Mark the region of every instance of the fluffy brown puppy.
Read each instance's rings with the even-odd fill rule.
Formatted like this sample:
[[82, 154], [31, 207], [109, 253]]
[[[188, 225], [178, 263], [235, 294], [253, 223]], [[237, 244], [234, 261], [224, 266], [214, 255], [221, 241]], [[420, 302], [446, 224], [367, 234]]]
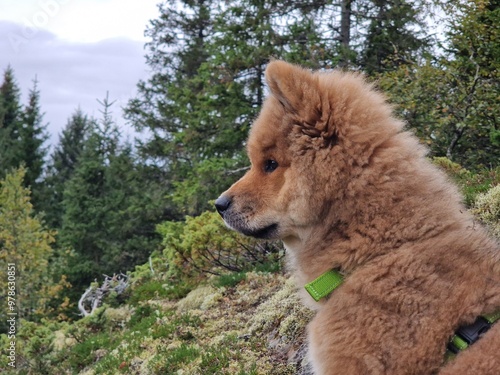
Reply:
[[295, 274], [299, 288], [331, 269], [340, 269], [345, 275], [345, 282], [317, 304], [305, 293], [304, 300], [318, 311], [308, 328], [310, 352], [315, 374], [456, 374], [500, 375], [500, 323], [495, 324], [486, 335], [450, 362], [444, 362], [446, 347], [457, 327], [474, 322], [479, 315], [500, 311], [500, 249], [463, 207], [458, 193], [441, 172], [425, 159], [425, 150], [411, 133], [402, 130], [403, 124], [392, 116], [392, 112], [384, 97], [363, 80], [360, 75], [340, 72], [312, 72], [280, 61], [273, 61], [267, 66], [266, 77], [271, 92], [251, 130], [248, 141], [248, 152], [252, 165], [250, 171], [219, 197], [215, 204], [228, 226], [247, 235], [263, 238], [282, 239], [286, 248], [290, 269]]

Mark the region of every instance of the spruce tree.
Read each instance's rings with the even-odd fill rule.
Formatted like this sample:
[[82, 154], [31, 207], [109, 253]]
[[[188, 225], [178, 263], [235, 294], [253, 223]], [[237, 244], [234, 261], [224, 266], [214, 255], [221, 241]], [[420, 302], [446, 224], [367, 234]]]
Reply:
[[112, 117], [111, 108], [112, 104], [107, 97], [101, 103], [102, 107], [101, 118], [90, 122], [88, 131], [83, 142], [83, 147], [73, 171], [64, 185], [62, 208], [63, 213], [60, 234], [61, 243], [75, 250], [76, 256], [70, 260], [70, 271], [69, 280], [75, 287], [74, 300], [90, 282], [102, 275], [128, 271], [138, 264], [145, 262], [151, 253], [159, 244], [159, 237], [155, 231], [155, 224], [164, 219], [164, 186], [159, 182], [144, 179], [149, 174], [147, 165], [138, 162], [131, 146], [120, 142], [120, 134]]
[[[166, 162], [165, 156], [168, 156], [169, 168], [180, 160], [184, 160], [190, 156], [183, 151], [184, 145], [178, 145], [183, 142], [177, 138], [186, 130], [185, 118], [192, 110], [189, 103], [202, 90], [201, 82], [189, 81], [197, 75], [199, 67], [206, 59], [208, 54], [205, 44], [212, 31], [213, 13], [210, 1], [202, 0], [195, 1], [179, 1], [160, 5], [160, 18], [151, 21], [146, 33], [152, 40], [145, 45], [148, 50], [147, 62], [153, 73], [152, 77], [146, 81], [138, 84], [139, 95], [135, 99], [131, 100], [126, 110], [126, 116], [138, 131], [152, 131], [152, 137], [140, 145], [142, 152], [160, 165]], [[183, 103], [178, 103], [177, 98], [181, 99], [186, 98]], [[183, 104], [183, 108], [179, 108], [179, 104]]]
[[22, 153], [20, 149], [20, 131], [21, 127], [22, 106], [20, 100], [20, 89], [15, 79], [13, 70], [9, 65], [4, 73], [2, 85], [0, 87], [0, 165], [2, 166], [0, 172], [0, 178], [13, 168], [18, 167], [22, 159]]
[[43, 168], [45, 163], [44, 159], [47, 151], [44, 144], [48, 137], [46, 130], [47, 125], [43, 123], [43, 114], [40, 107], [40, 93], [38, 89], [38, 82], [36, 78], [33, 82], [33, 86], [29, 93], [28, 105], [24, 109], [21, 118], [22, 124], [19, 130], [20, 138], [20, 158], [26, 169], [25, 185], [31, 187], [33, 194], [33, 202], [36, 207], [39, 202], [40, 177], [42, 176]]
[[69, 179], [73, 173], [77, 165], [78, 161], [83, 149], [83, 145], [87, 137], [91, 123], [90, 119], [79, 107], [71, 116], [68, 120], [65, 127], [59, 137], [59, 143], [56, 145], [52, 155], [52, 168], [54, 169], [54, 173], [60, 178], [63, 183]]
[[365, 4], [366, 13], [362, 17], [369, 20], [363, 49], [360, 55], [360, 64], [363, 70], [369, 74], [396, 69], [399, 65], [413, 62], [429, 43], [424, 31], [426, 27], [424, 20], [425, 3], [417, 2], [410, 2], [406, 0], [371, 0]]
[[36, 207], [41, 199], [41, 178], [44, 166], [46, 150], [44, 144], [48, 137], [45, 130], [46, 126], [43, 122], [43, 114], [40, 107], [40, 94], [37, 79], [34, 80], [33, 87], [29, 93], [27, 105], [23, 107], [20, 101], [20, 90], [15, 80], [13, 69], [9, 65], [4, 74], [4, 80], [0, 90], [0, 163], [2, 167], [0, 176], [4, 176], [9, 170], [18, 168], [23, 164], [26, 168], [26, 176], [24, 180], [25, 186], [31, 188], [33, 196], [33, 203]]
[[56, 145], [49, 161], [49, 165], [44, 183], [44, 198], [40, 203], [40, 210], [45, 213], [45, 219], [52, 228], [60, 228], [62, 223], [63, 207], [62, 209], [63, 194], [67, 181], [71, 178], [78, 164], [79, 159], [82, 153], [85, 141], [88, 137], [91, 125], [91, 120], [79, 107], [71, 116], [68, 120], [65, 127], [59, 137], [59, 141]]
[[59, 235], [62, 244], [75, 250], [76, 256], [70, 263], [70, 282], [75, 285], [77, 290], [83, 288], [106, 270], [101, 259], [104, 252], [108, 250], [103, 242], [107, 235], [107, 229], [104, 217], [109, 207], [105, 202], [106, 196], [104, 189], [104, 178], [106, 166], [104, 156], [101, 152], [100, 147], [101, 140], [94, 131], [86, 141], [78, 165], [70, 179], [66, 182], [62, 204], [63, 212], [61, 229]]
[[422, 63], [416, 62], [400, 66], [397, 70], [384, 72], [380, 77], [381, 87], [387, 92], [407, 123], [424, 142], [429, 145], [433, 156], [445, 156], [469, 169], [476, 169], [484, 167], [496, 167], [500, 158], [500, 150], [494, 136], [500, 132], [497, 120], [500, 116], [500, 107], [497, 99], [500, 88], [500, 50], [496, 41], [500, 38], [499, 28], [500, 14], [498, 1], [488, 1], [478, 0], [461, 3], [446, 3], [442, 13], [447, 15], [440, 21], [447, 24], [446, 38], [443, 43], [445, 49], [436, 56]]
[[[148, 51], [147, 62], [154, 74], [146, 82], [140, 82], [138, 86], [139, 95], [128, 103], [126, 110], [126, 116], [136, 129], [151, 135], [144, 141], [139, 142], [138, 147], [141, 153], [153, 167], [150, 171], [152, 179], [161, 178], [164, 182], [165, 190], [178, 191], [183, 187], [175, 188], [174, 182], [184, 181], [200, 161], [207, 153], [206, 149], [211, 145], [210, 134], [206, 133], [207, 126], [204, 113], [199, 110], [200, 96], [204, 97], [205, 90], [212, 82], [199, 78], [198, 71], [208, 57], [209, 52], [206, 46], [207, 41], [212, 37], [215, 6], [212, 2], [204, 0], [180, 1], [160, 5], [160, 18], [152, 21], [146, 33], [153, 40], [146, 45]], [[173, 217], [179, 217], [179, 213], [173, 213]], [[206, 207], [207, 201], [201, 204]], [[210, 133], [217, 132], [215, 128]]]
[[[121, 271], [108, 268], [109, 264], [104, 264], [103, 257], [107, 252], [113, 252], [109, 226], [107, 222], [107, 216], [118, 207], [112, 207], [106, 188], [106, 172], [114, 156], [119, 140], [116, 128], [110, 116], [108, 102], [105, 98], [106, 105], [103, 110], [103, 116], [100, 122], [94, 119], [90, 125], [88, 136], [84, 141], [82, 149], [70, 178], [65, 182], [62, 205], [63, 212], [60, 236], [62, 243], [75, 250], [76, 256], [70, 265], [71, 269], [70, 281], [79, 289], [83, 288], [95, 278], [106, 272], [110, 273]], [[80, 121], [79, 126], [83, 125]]]

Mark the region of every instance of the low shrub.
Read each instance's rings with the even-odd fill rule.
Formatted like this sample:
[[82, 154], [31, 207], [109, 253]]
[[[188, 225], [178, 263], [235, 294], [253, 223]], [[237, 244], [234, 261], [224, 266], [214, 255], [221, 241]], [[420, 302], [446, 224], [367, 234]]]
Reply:
[[217, 288], [226, 287], [233, 287], [240, 283], [242, 281], [246, 279], [246, 272], [236, 272], [234, 273], [224, 274], [217, 277], [213, 282], [214, 286], [219, 287]]
[[107, 332], [101, 332], [101, 333], [90, 335], [85, 341], [78, 343], [72, 347], [68, 354], [67, 360], [70, 366], [75, 372], [83, 369], [97, 360], [116, 347], [119, 342], [115, 336]]
[[151, 320], [155, 321], [156, 317], [154, 317], [154, 311], [153, 307], [147, 304], [140, 306], [136, 308], [130, 319], [127, 324], [127, 326], [131, 329], [138, 330], [138, 326], [139, 324], [143, 324], [147, 320]]
[[202, 274], [210, 274], [221, 275], [229, 271], [239, 272], [252, 268], [257, 265], [279, 260], [283, 253], [282, 245], [275, 242], [269, 242], [258, 241], [241, 235], [226, 228], [218, 214], [214, 212], [207, 211], [196, 217], [186, 217], [186, 222], [166, 222], [158, 226], [158, 231], [163, 237], [164, 255], [169, 266], [169, 275], [173, 277], [192, 278]]
[[[28, 374], [32, 373], [41, 374], [53, 374], [52, 369], [57, 365], [60, 360], [60, 352], [54, 346], [57, 331], [67, 326], [68, 323], [62, 323], [54, 322], [43, 319], [38, 323], [22, 320], [19, 326], [19, 331], [17, 335], [16, 369], [10, 372], [11, 367], [6, 364], [7, 355], [3, 355], [0, 359], [0, 372], [7, 374]], [[6, 335], [0, 335], [0, 342], [3, 348], [7, 348], [8, 339]]]

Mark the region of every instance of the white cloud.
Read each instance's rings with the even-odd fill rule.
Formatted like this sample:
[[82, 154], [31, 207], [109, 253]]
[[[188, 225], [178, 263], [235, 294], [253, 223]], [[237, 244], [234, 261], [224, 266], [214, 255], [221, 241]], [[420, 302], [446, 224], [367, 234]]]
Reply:
[[157, 0], [0, 0], [0, 68], [2, 72], [10, 64], [13, 68], [25, 102], [34, 77], [37, 77], [41, 94], [41, 106], [45, 114], [45, 121], [49, 123], [52, 144], [58, 141], [57, 135], [78, 106], [89, 115], [99, 116], [99, 105], [96, 99], [102, 99], [109, 90], [110, 100], [117, 100], [112, 109], [115, 118], [125, 132], [130, 134], [132, 130], [125, 128], [121, 107], [125, 106], [129, 98], [135, 95], [136, 85], [140, 79], [146, 79], [148, 75], [144, 55], [144, 31], [149, 21], [158, 17]]
[[0, 20], [6, 20], [22, 25], [18, 33], [22, 34], [42, 29], [51, 32], [62, 39], [73, 42], [95, 42], [105, 39], [117, 37], [127, 37], [133, 40], [145, 41], [144, 32], [147, 21], [158, 16], [157, 4], [159, 0], [25, 0], [21, 1], [3, 0], [0, 6]]
[[[57, 135], [76, 108], [80, 107], [85, 113], [98, 117], [100, 106], [96, 101], [105, 97], [107, 90], [111, 100], [117, 100], [112, 109], [114, 117], [125, 132], [130, 134], [131, 130], [125, 127], [121, 109], [135, 93], [137, 83], [148, 76], [144, 59], [143, 43], [123, 38], [109, 39], [94, 43], [71, 43], [60, 39], [46, 31], [40, 31], [35, 41], [28, 43], [17, 53], [4, 54], [0, 55], [0, 67], [3, 71], [10, 63], [23, 95], [23, 102], [27, 101], [27, 95], [33, 80], [36, 76], [41, 96], [41, 107], [45, 114], [45, 121], [49, 122], [49, 129], [52, 144], [58, 140]], [[0, 35], [5, 35], [16, 29], [19, 25], [0, 21]], [[8, 51], [10, 47], [8, 39], [0, 38], [0, 50]]]

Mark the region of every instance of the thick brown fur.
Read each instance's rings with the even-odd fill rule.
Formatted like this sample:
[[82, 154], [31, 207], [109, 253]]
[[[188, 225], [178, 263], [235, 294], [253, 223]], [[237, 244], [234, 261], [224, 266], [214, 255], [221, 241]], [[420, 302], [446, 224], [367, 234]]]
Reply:
[[392, 116], [392, 109], [381, 95], [358, 74], [335, 71], [314, 73], [281, 61], [272, 61], [266, 71], [270, 94], [252, 128], [248, 141], [248, 152], [252, 165], [250, 171], [219, 198], [219, 209], [227, 225], [245, 234], [263, 238], [278, 238], [284, 241], [291, 271], [295, 274], [299, 289], [329, 269], [339, 269], [346, 274], [345, 283], [318, 304], [304, 294], [305, 302], [318, 310], [308, 329], [311, 359], [316, 374], [385, 374], [500, 375], [500, 323], [496, 324], [486, 335], [451, 362], [444, 362], [446, 346], [455, 330], [462, 325], [472, 323], [479, 315], [500, 311], [500, 252], [498, 243], [491, 239], [461, 204], [460, 196], [444, 175], [425, 158], [426, 151], [412, 134], [403, 130], [403, 124]]

